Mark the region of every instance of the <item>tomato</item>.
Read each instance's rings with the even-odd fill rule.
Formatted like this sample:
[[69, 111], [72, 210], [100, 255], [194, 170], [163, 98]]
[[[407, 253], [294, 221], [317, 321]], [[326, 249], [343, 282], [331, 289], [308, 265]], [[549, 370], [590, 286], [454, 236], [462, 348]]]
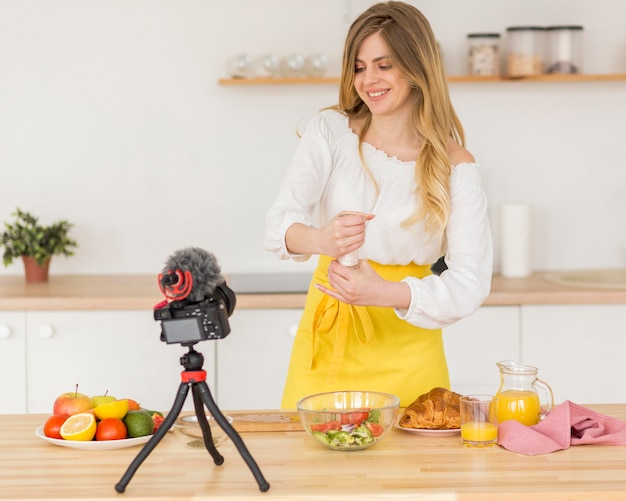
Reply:
[[315, 423], [311, 425], [311, 430], [315, 432], [320, 432], [325, 433], [331, 430], [341, 430], [341, 425], [339, 421], [331, 421], [324, 423]]
[[152, 417], [154, 424], [154, 432], [156, 432], [159, 427], [160, 427], [164, 420], [164, 417], [158, 413], [153, 413]]
[[366, 425], [369, 429], [374, 437], [378, 437], [382, 434], [384, 430], [383, 426], [377, 423], [369, 422], [367, 422]]
[[344, 425], [349, 424], [353, 424], [357, 426], [361, 425], [369, 416], [369, 412], [365, 411], [361, 411], [357, 412], [354, 412], [341, 414], [341, 424]]
[[43, 431], [45, 436], [51, 438], [61, 439], [60, 430], [61, 426], [65, 421], [69, 417], [64, 415], [53, 415], [47, 419], [44, 425]]
[[98, 441], [126, 439], [128, 434], [126, 426], [122, 420], [117, 418], [106, 418], [99, 422], [97, 426], [95, 438]]

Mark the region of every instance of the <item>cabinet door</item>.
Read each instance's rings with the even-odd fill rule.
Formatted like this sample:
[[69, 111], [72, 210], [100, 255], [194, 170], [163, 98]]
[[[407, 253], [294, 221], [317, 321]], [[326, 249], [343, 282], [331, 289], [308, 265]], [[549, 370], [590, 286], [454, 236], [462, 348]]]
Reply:
[[452, 390], [462, 394], [477, 393], [495, 394], [499, 386], [499, 373], [496, 363], [503, 360], [520, 360], [520, 333], [519, 320], [520, 312], [518, 306], [483, 306], [472, 315], [463, 319], [444, 330], [444, 340], [451, 381]]
[[217, 392], [219, 405], [223, 409], [279, 409], [294, 337], [302, 313], [301, 309], [269, 309], [267, 310], [237, 310], [230, 319], [231, 334], [217, 343]]
[[[26, 313], [27, 337], [28, 390], [27, 409], [28, 413], [50, 413], [55, 399], [59, 394], [72, 391], [77, 383], [80, 392], [91, 396], [106, 392], [119, 398], [133, 398], [146, 408], [165, 411], [171, 408], [180, 384], [182, 367], [179, 360], [188, 350], [178, 344], [168, 345], [160, 340], [160, 323], [154, 321], [151, 311], [48, 311]], [[209, 386], [214, 389], [214, 351], [213, 340], [195, 346], [205, 357], [205, 368]], [[193, 409], [192, 397], [189, 393], [184, 409]]]
[[0, 413], [26, 413], [26, 366], [25, 343], [25, 317], [23, 313], [15, 312], [0, 312], [0, 384], [2, 396], [0, 400]]
[[556, 404], [569, 400], [579, 404], [602, 403], [626, 403], [626, 365], [624, 361], [626, 350], [626, 305], [538, 305], [522, 307], [523, 344], [522, 357], [524, 363], [538, 367], [540, 377], [552, 387]]

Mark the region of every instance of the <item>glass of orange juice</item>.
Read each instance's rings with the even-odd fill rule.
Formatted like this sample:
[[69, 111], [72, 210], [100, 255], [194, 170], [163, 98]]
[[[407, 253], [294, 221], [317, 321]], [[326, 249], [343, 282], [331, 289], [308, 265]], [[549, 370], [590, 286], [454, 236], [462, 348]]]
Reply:
[[461, 436], [463, 445], [470, 447], [484, 447], [491, 446], [497, 443], [497, 422], [495, 400], [493, 395], [475, 394], [462, 396], [460, 400], [461, 428]]

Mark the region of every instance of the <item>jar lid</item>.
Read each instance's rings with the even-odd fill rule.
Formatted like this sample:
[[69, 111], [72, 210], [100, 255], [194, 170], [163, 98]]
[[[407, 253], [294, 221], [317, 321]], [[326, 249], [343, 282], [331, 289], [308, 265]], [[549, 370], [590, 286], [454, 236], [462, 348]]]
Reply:
[[583, 30], [583, 26], [577, 25], [559, 25], [555, 26], [549, 26], [545, 29], [550, 30], [574, 30], [578, 31], [579, 30]]
[[514, 27], [509, 27], [505, 30], [510, 31], [545, 31], [545, 27], [537, 26], [512, 26]]
[[467, 38], [500, 38], [500, 34], [498, 33], [471, 33], [467, 35]]

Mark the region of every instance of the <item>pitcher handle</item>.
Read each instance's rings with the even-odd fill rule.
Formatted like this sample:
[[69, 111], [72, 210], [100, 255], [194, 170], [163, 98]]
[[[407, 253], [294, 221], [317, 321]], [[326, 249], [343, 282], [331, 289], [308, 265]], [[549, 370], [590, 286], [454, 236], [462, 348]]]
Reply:
[[541, 390], [542, 395], [540, 394], [541, 409], [541, 413], [540, 420], [542, 420], [551, 412], [554, 407], [554, 398], [552, 390], [550, 386], [541, 379], [536, 379], [535, 383], [535, 387]]

